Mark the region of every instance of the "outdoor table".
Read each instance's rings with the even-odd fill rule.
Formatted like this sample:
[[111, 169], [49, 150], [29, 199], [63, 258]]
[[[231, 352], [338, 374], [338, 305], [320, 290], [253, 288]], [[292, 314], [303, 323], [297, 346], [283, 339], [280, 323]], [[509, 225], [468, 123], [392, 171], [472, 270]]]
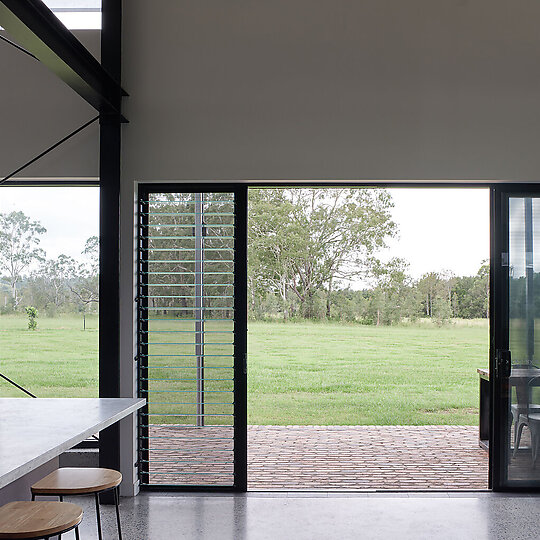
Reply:
[[[477, 370], [479, 377], [480, 384], [479, 393], [479, 445], [483, 448], [487, 450], [489, 445], [490, 427], [490, 396], [489, 369], [479, 368]], [[535, 386], [540, 386], [540, 369], [536, 368], [512, 368], [509, 380], [510, 386], [515, 386], [527, 379], [533, 379], [538, 378], [538, 382], [535, 382]]]
[[21, 489], [17, 487], [26, 476], [31, 477], [33, 472], [50, 464], [53, 469], [59, 455], [91, 436], [135, 412], [145, 404], [145, 399], [117, 398], [66, 398], [62, 399], [44, 398], [31, 399], [27, 398], [0, 398], [0, 495], [3, 499]]

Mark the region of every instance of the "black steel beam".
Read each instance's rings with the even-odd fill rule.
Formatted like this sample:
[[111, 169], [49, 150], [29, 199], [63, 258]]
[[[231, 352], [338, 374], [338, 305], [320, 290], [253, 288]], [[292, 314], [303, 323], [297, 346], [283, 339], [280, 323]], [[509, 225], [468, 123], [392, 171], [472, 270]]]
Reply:
[[93, 56], [57, 18], [51, 10], [40, 0], [0, 0], [0, 24], [20, 46], [27, 50], [51, 70], [100, 113], [111, 115], [121, 115], [119, 104], [122, 96], [127, 95], [122, 89], [115, 74], [101, 65]]

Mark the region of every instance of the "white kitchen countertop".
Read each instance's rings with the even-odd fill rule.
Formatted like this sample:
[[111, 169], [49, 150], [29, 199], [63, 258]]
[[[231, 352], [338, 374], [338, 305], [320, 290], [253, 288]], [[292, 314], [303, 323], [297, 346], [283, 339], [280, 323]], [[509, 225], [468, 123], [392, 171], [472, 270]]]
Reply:
[[0, 489], [71, 448], [80, 442], [141, 408], [145, 403], [145, 399], [115, 398], [0, 398]]

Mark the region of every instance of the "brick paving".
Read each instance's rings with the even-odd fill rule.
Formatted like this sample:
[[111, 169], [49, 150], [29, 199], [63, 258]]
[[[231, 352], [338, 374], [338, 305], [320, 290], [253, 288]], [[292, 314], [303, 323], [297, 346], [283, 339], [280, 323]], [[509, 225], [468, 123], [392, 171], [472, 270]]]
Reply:
[[[248, 426], [248, 489], [253, 490], [330, 490], [424, 490], [487, 489], [488, 455], [478, 444], [478, 428], [474, 426]], [[201, 428], [175, 425], [151, 426], [152, 445], [151, 458], [150, 483], [167, 484], [230, 484], [232, 480], [232, 428], [227, 426], [210, 426]], [[218, 463], [210, 468], [208, 463]]]
[[191, 425], [162, 424], [149, 426], [150, 445], [149, 456], [150, 465], [149, 470], [149, 483], [161, 485], [197, 485], [230, 486], [233, 482], [233, 457], [234, 449], [233, 438], [234, 432], [232, 426], [210, 426], [198, 427]]

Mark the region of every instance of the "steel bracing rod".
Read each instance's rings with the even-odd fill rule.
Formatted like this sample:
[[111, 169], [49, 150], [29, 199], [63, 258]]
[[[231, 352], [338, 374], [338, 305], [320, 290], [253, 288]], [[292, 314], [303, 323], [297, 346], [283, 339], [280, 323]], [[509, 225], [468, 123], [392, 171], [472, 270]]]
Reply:
[[101, 117], [98, 115], [78, 128], [44, 151], [5, 177], [0, 181], [0, 185], [4, 183], [17, 174], [46, 155], [59, 146], [98, 120]]
[[15, 41], [30, 52], [100, 113], [121, 117], [120, 104], [121, 97], [127, 95], [120, 85], [111, 75], [60, 21], [50, 9], [40, 0], [0, 0], [0, 24]]
[[[1, 373], [0, 372], [0, 377], [7, 381], [9, 383], [22, 391], [32, 398], [37, 398], [37, 396], [30, 392], [20, 385]], [[99, 438], [94, 435], [93, 434], [91, 438], [92, 438], [99, 441]]]
[[2, 378], [12, 385], [16, 387], [28, 395], [33, 398], [37, 398], [37, 396], [36, 396], [6, 376], [1, 373], [0, 372], [0, 377]]
[[1, 35], [0, 36], [0, 40], [4, 41], [5, 42], [19, 50], [24, 53], [37, 60], [39, 59], [33, 54], [29, 51], [20, 46], [7, 38]]

